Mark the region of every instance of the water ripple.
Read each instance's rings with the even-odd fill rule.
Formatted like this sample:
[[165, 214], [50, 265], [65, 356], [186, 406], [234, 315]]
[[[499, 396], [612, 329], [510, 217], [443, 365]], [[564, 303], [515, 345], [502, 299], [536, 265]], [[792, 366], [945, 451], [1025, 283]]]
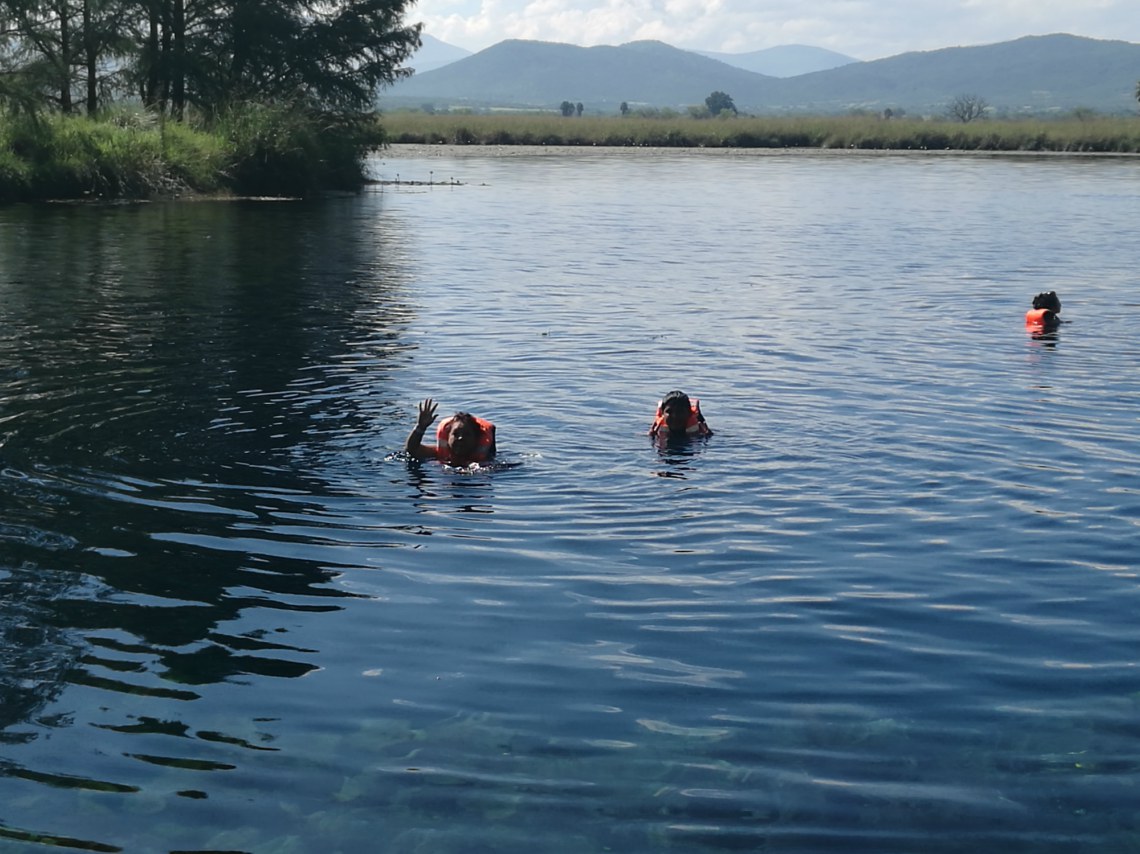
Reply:
[[[0, 797], [19, 808], [21, 829], [0, 828], [7, 841], [107, 850], [373, 850], [379, 813], [392, 850], [761, 850], [1118, 850], [1132, 842], [1140, 681], [1136, 662], [1139, 358], [1127, 309], [1137, 243], [1135, 163], [1120, 161], [778, 156], [716, 159], [675, 152], [625, 160], [582, 152], [562, 158], [401, 162], [465, 176], [463, 185], [416, 192], [377, 187], [360, 197], [304, 206], [182, 205], [140, 211], [0, 211], [5, 334], [0, 342], [0, 652]], [[426, 395], [499, 424], [500, 465], [462, 471], [408, 461], [399, 451]], [[660, 395], [679, 385], [698, 396], [716, 434], [705, 442], [657, 447], [645, 434]], [[1050, 340], [1026, 339], [1020, 323], [1029, 294], [1058, 288], [1072, 321]]]

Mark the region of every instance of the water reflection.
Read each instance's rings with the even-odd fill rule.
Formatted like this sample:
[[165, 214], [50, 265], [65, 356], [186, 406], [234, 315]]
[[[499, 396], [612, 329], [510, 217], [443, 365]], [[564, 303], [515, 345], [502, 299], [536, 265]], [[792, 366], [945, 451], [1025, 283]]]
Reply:
[[112, 460], [116, 468], [137, 463], [143, 470], [155, 461], [182, 463], [191, 472], [271, 451], [292, 455], [331, 431], [365, 426], [369, 418], [344, 391], [362, 367], [382, 372], [385, 360], [404, 358], [410, 348], [400, 335], [410, 316], [401, 292], [399, 267], [391, 267], [392, 235], [362, 223], [353, 199], [342, 204], [254, 206], [242, 203], [112, 207], [99, 209], [33, 209], [23, 218], [9, 210], [0, 226], [5, 264], [0, 274], [0, 292], [6, 307], [0, 357], [9, 379], [0, 390], [3, 448], [18, 459]]
[[407, 463], [408, 481], [413, 505], [420, 514], [438, 513], [443, 508], [464, 513], [490, 514], [494, 512], [492, 496], [492, 474], [495, 469], [492, 465], [483, 465], [476, 463], [460, 468], [443, 465], [433, 461], [421, 461], [408, 459]]
[[[401, 334], [412, 314], [404, 299], [396, 239], [350, 199], [316, 206], [237, 203], [9, 208], [0, 211], [0, 328], [0, 449], [7, 464], [0, 494], [6, 513], [0, 533], [0, 625], [4, 625], [3, 730], [9, 738], [32, 738], [35, 730], [18, 730], [69, 683], [155, 699], [194, 700], [197, 686], [254, 676], [294, 678], [314, 671], [316, 649], [290, 641], [272, 619], [246, 620], [249, 611], [331, 613], [348, 593], [331, 583], [338, 573], [295, 550], [273, 517], [301, 510], [320, 481], [304, 461], [330, 440], [369, 431], [386, 405], [352, 389], [413, 350]], [[239, 532], [259, 528], [256, 540]]]
[[659, 477], [685, 479], [695, 469], [693, 462], [704, 450], [710, 439], [706, 437], [677, 436], [665, 433], [661, 433], [651, 439], [658, 457], [668, 468], [654, 472]]
[[[0, 748], [0, 839], [99, 850], [370, 851], [380, 831], [395, 851], [824, 850], [840, 839], [875, 852], [954, 849], [966, 832], [981, 848], [1114, 850], [1129, 842], [1136, 705], [1136, 359], [1119, 303], [1133, 279], [1135, 182], [1119, 181], [1119, 165], [1045, 181], [988, 161], [780, 158], [747, 164], [682, 157], [672, 165], [641, 159], [494, 165], [464, 188], [371, 196], [310, 207], [172, 209], [160, 230], [134, 210], [0, 212], [36, 249], [8, 238], [0, 271], [0, 398], [0, 652], [12, 660]], [[404, 404], [442, 381], [468, 385], [474, 407], [510, 425], [523, 466], [459, 472], [394, 456], [414, 416]], [[662, 352], [661, 335], [686, 343], [685, 370], [716, 405], [717, 441], [646, 447], [640, 401], [676, 380], [679, 352]], [[1093, 280], [1080, 302], [1104, 333], [1023, 351], [1018, 307], [1031, 279]], [[950, 281], [971, 319], [948, 338], [930, 331]], [[750, 174], [769, 215], [756, 219], [754, 194], [734, 192]], [[71, 240], [87, 266], [54, 257]], [[1108, 198], [1082, 199], [1099, 175]], [[1042, 261], [1056, 245], [1067, 249], [1060, 265]]]

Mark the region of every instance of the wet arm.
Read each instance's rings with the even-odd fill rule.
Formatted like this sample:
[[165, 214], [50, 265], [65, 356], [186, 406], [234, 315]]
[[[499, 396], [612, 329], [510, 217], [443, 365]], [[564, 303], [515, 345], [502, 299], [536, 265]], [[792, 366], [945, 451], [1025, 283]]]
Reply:
[[405, 445], [406, 452], [411, 456], [417, 459], [432, 458], [436, 457], [436, 451], [434, 447], [422, 444], [425, 432], [435, 418], [436, 408], [435, 402], [429, 398], [419, 404], [418, 411], [417, 423], [408, 436]]

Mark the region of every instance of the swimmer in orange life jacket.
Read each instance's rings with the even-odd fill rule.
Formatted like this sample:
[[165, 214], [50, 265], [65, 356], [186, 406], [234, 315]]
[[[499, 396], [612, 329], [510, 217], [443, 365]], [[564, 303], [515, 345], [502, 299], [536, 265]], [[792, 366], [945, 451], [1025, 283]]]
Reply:
[[405, 451], [415, 459], [436, 459], [447, 464], [459, 467], [490, 460], [496, 454], [495, 427], [493, 423], [464, 412], [458, 412], [441, 422], [436, 432], [436, 442], [434, 446], [422, 444], [424, 433], [435, 419], [437, 404], [430, 398], [419, 404], [417, 423], [406, 440]]
[[1050, 291], [1037, 294], [1033, 299], [1031, 308], [1026, 314], [1026, 330], [1032, 334], [1041, 334], [1056, 331], [1061, 323], [1059, 316], [1061, 309], [1061, 302], [1055, 291]]
[[649, 436], [674, 438], [710, 436], [714, 433], [708, 426], [700, 409], [699, 400], [691, 400], [682, 390], [669, 391], [659, 403], [654, 421], [649, 431]]

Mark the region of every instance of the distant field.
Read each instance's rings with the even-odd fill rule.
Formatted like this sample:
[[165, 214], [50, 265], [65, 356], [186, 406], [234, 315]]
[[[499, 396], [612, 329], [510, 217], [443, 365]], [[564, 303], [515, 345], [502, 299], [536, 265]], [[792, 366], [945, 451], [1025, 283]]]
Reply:
[[419, 112], [395, 112], [382, 115], [381, 122], [390, 143], [477, 145], [529, 145], [766, 148], [835, 148], [909, 150], [941, 150], [1140, 153], [1140, 117], [1090, 117], [1049, 120], [977, 120], [970, 122], [865, 116], [831, 117], [740, 117], [701, 119], [684, 116], [666, 117], [566, 117], [555, 114], [431, 114]]

